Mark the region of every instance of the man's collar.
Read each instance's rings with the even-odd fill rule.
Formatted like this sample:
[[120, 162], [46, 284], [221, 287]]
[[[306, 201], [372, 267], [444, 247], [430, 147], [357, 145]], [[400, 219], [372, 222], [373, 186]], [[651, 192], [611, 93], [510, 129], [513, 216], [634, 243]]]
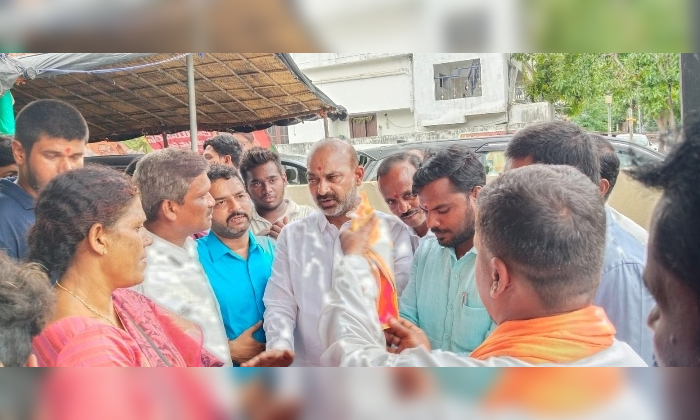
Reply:
[[[226, 245], [211, 231], [205, 239], [211, 258], [215, 261], [223, 257], [224, 255], [229, 254], [237, 258], [242, 259], [239, 255], [234, 252]], [[248, 229], [249, 243], [249, 256], [252, 251], [260, 246], [257, 240], [250, 229]]]
[[[287, 203], [287, 209], [282, 217], [290, 216], [296, 211], [298, 207], [293, 201], [286, 199], [282, 201]], [[253, 218], [254, 220], [271, 224], [273, 223], [264, 218], [258, 213], [256, 208], [253, 208]]]
[[284, 201], [287, 202], [287, 210], [285, 214], [291, 217], [292, 216], [299, 211], [299, 206], [293, 201], [289, 199], [285, 199]]
[[167, 254], [171, 257], [181, 259], [183, 260], [193, 258], [196, 254], [196, 244], [192, 238], [188, 237], [186, 239], [183, 247], [176, 245], [149, 231], [150, 234], [153, 240], [153, 244], [146, 249], [150, 249]]
[[320, 231], [323, 232], [326, 228], [330, 226], [330, 221], [329, 223], [327, 219], [323, 212], [319, 210], [319, 211], [314, 214], [314, 217], [318, 218], [317, 219], [317, 223]]
[[252, 216], [252, 220], [265, 223], [270, 223], [268, 220], [259, 215], [259, 214], [255, 208], [253, 208]]
[[7, 178], [5, 179], [0, 179], [0, 192], [12, 198], [16, 201], [26, 210], [33, 210], [35, 206], [35, 202], [34, 198], [19, 185], [15, 182], [17, 178]]
[[606, 225], [608, 228], [612, 226], [614, 222], [614, 220], [612, 216], [611, 208], [606, 202], [605, 207], [606, 221]]
[[[457, 259], [456, 253], [456, 249], [453, 247], [447, 247], [440, 245], [441, 247], [449, 252], [451, 256]], [[462, 259], [470, 254], [472, 254], [477, 255], [477, 251], [475, 246], [473, 246], [469, 251], [462, 256]]]

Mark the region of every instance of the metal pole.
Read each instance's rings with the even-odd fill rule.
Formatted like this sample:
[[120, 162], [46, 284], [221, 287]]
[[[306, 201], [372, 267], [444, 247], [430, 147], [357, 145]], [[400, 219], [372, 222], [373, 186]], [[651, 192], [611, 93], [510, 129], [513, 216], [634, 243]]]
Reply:
[[633, 114], [633, 110], [631, 106], [628, 109], [628, 116], [627, 120], [628, 122], [628, 126], [629, 138], [630, 142], [633, 142], [634, 124], [633, 119], [634, 121]]
[[612, 133], [611, 114], [611, 104], [607, 104], [608, 112], [608, 136], [611, 137], [612, 137]]
[[195, 88], [194, 69], [193, 54], [189, 53], [186, 58], [187, 68], [188, 95], [189, 103], [190, 131], [191, 150], [198, 152], [197, 127], [196, 109]]
[[642, 119], [641, 106], [638, 101], [638, 131], [639, 133], [643, 133], [644, 132], [643, 128]]
[[700, 83], [697, 82], [700, 80], [700, 54], [694, 53], [680, 53], [680, 64], [681, 72], [680, 79], [681, 101], [681, 117], [683, 125], [689, 125], [693, 120], [697, 119], [697, 110], [700, 109]]

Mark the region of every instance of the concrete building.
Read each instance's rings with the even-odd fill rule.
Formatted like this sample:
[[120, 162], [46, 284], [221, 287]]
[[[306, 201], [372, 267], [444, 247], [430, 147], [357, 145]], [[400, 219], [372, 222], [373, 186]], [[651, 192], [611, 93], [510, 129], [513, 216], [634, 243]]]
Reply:
[[[439, 53], [433, 54], [411, 53], [317, 53], [291, 55], [301, 70], [329, 97], [348, 110], [349, 116], [346, 121], [328, 121], [328, 135], [347, 139], [356, 144], [394, 143], [404, 141], [465, 137], [487, 134], [501, 134], [535, 121], [547, 121], [553, 118], [553, 108], [548, 103], [526, 104], [520, 92], [521, 78], [519, 63], [512, 61], [508, 53]], [[311, 143], [324, 137], [324, 121], [320, 120], [287, 127], [285, 135], [290, 147], [280, 146], [281, 151], [303, 153], [303, 148], [290, 146], [296, 143]]]

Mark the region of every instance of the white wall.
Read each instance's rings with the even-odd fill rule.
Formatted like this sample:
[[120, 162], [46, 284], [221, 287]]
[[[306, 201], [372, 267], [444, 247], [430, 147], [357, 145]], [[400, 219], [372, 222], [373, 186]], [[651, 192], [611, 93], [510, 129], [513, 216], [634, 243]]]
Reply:
[[289, 143], [301, 143], [314, 142], [324, 138], [324, 127], [323, 120], [317, 120], [315, 121], [308, 121], [288, 126]]
[[[424, 127], [442, 126], [468, 123], [469, 115], [495, 114], [506, 113], [508, 108], [508, 68], [507, 55], [502, 53], [487, 54], [463, 53], [417, 54], [412, 55], [414, 61], [415, 111], [416, 125]], [[476, 59], [481, 59], [482, 97], [462, 98], [447, 100], [436, 100], [435, 95], [434, 70], [433, 64], [448, 63]]]
[[407, 110], [398, 110], [383, 112], [377, 114], [378, 131], [378, 135], [389, 135], [409, 133], [416, 131], [414, 116], [413, 112]]
[[337, 104], [345, 107], [350, 115], [400, 109], [410, 109], [412, 105], [412, 65], [409, 55], [391, 54], [293, 54], [294, 60], [315, 85]]

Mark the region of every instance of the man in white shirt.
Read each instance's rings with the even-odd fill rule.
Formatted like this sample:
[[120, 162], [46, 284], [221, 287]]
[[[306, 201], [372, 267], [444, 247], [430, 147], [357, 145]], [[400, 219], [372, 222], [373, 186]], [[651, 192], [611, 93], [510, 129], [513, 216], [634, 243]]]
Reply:
[[[601, 273], [601, 281], [596, 294], [595, 304], [603, 308], [616, 329], [616, 337], [627, 344], [641, 356], [647, 364], [653, 364], [653, 334], [646, 321], [655, 303], [653, 297], [644, 285], [643, 274], [646, 258], [646, 247], [620, 226], [612, 216], [610, 207], [606, 206], [607, 233], [605, 255]], [[564, 121], [553, 121], [544, 123], [533, 124], [518, 131], [509, 142], [506, 149], [507, 168], [516, 168], [532, 164], [568, 165], [576, 168], [585, 174], [599, 189], [602, 197], [609, 188], [607, 180], [601, 180], [600, 171], [600, 163], [594, 143], [594, 136], [573, 123]]]
[[209, 229], [211, 225], [214, 201], [209, 192], [211, 184], [207, 176], [207, 164], [203, 157], [192, 151], [175, 149], [166, 149], [144, 156], [138, 163], [134, 177], [140, 188], [143, 207], [147, 217], [145, 226], [152, 235], [153, 243], [147, 250], [147, 263], [144, 282], [134, 289], [158, 304], [198, 325], [204, 332], [204, 347], [228, 366], [232, 364], [228, 341], [217, 300], [199, 261], [197, 246], [191, 235]]
[[418, 246], [428, 238], [436, 236], [428, 227], [425, 212], [421, 209], [418, 195], [413, 193], [413, 177], [422, 163], [421, 158], [414, 153], [406, 152], [401, 152], [389, 156], [382, 161], [377, 171], [377, 183], [379, 191], [393, 214], [398, 217], [410, 228], [411, 240], [414, 252], [418, 249]]
[[[296, 354], [295, 366], [318, 366], [323, 349], [317, 328], [324, 297], [331, 287], [334, 260], [343, 256], [337, 236], [341, 227], [349, 224], [350, 218], [346, 215], [358, 205], [358, 188], [362, 181], [364, 172], [353, 147], [340, 139], [326, 139], [317, 143], [309, 153], [308, 162], [309, 189], [320, 210], [305, 218], [289, 224], [280, 233], [271, 277], [268, 283], [263, 300], [265, 305], [264, 324], [268, 350], [293, 350]], [[393, 267], [399, 294], [407, 284], [413, 255], [408, 228], [396, 217], [377, 212], [378, 216], [386, 221], [394, 247]]]
[[[600, 135], [593, 135], [592, 138], [595, 149], [599, 159], [600, 167], [600, 173], [601, 183], [608, 189], [604, 193], [604, 197], [607, 202], [615, 186], [620, 169], [620, 161], [612, 144]], [[606, 206], [615, 223], [632, 236], [643, 245], [646, 246], [648, 241], [648, 232], [632, 220], [608, 205]]]

